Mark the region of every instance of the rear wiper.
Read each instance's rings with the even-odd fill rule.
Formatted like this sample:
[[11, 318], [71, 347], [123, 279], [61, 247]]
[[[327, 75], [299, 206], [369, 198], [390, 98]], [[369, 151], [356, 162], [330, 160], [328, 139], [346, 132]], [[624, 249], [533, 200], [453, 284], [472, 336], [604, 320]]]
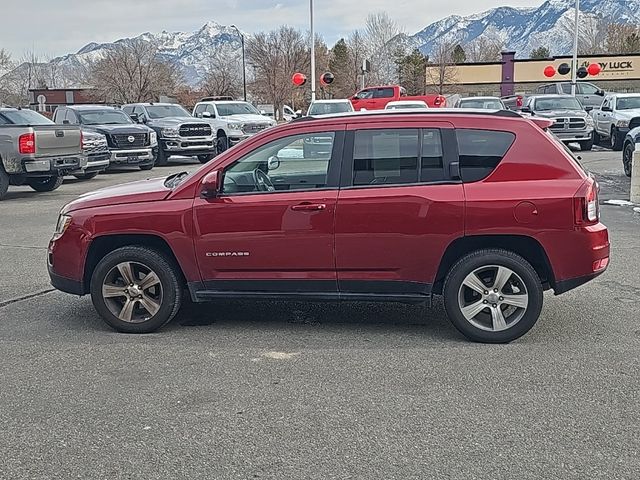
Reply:
[[164, 183], [165, 187], [170, 188], [175, 188], [185, 177], [189, 175], [189, 173], [187, 172], [182, 172], [174, 174], [173, 174], [168, 177], [167, 178]]

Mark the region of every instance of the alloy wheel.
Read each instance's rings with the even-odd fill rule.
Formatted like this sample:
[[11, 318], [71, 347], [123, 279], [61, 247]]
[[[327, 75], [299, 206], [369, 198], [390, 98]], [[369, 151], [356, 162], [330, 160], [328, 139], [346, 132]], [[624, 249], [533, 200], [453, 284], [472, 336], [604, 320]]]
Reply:
[[112, 314], [122, 321], [130, 323], [142, 323], [155, 316], [161, 308], [163, 297], [163, 289], [160, 279], [156, 273], [144, 264], [136, 262], [123, 262], [112, 268], [104, 279], [102, 287], [102, 295], [106, 305]]
[[506, 330], [517, 324], [525, 315], [529, 302], [529, 295], [523, 279], [512, 270], [503, 266], [492, 265], [480, 267], [467, 275], [458, 292], [458, 304], [464, 318], [472, 325], [482, 330], [492, 332], [498, 332]]

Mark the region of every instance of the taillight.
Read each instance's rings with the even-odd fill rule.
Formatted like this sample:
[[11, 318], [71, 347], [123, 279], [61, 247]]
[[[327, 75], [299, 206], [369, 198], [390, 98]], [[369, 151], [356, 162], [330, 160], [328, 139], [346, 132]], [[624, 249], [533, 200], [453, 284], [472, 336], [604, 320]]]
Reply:
[[516, 101], [516, 106], [520, 108], [521, 107], [523, 107], [523, 97], [521, 96], [517, 96]]
[[446, 98], [442, 96], [436, 96], [435, 100], [434, 101], [434, 106], [437, 107], [444, 106], [446, 103]]
[[589, 178], [580, 189], [574, 198], [574, 207], [575, 225], [596, 224], [599, 220], [599, 208], [598, 187], [596, 182], [591, 178]]
[[18, 141], [19, 145], [19, 154], [36, 154], [36, 150], [35, 133], [28, 133], [20, 136]]

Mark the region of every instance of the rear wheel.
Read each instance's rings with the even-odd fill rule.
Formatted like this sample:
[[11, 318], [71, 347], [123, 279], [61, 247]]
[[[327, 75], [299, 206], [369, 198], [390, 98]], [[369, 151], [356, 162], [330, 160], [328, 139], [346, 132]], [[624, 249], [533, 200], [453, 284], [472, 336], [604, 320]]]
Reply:
[[540, 315], [543, 302], [543, 289], [537, 273], [527, 261], [510, 251], [494, 249], [487, 249], [470, 253], [458, 261], [449, 272], [444, 287], [444, 298], [446, 311], [453, 325], [470, 340], [487, 343], [508, 343], [527, 333], [536, 323]]
[[116, 250], [104, 257], [99, 263], [93, 273], [90, 287], [93, 304], [98, 312], [108, 325], [121, 332], [130, 333], [150, 333], [160, 328], [174, 318], [180, 308], [182, 300], [182, 288], [178, 271], [161, 252], [144, 247], [128, 246]]
[[634, 152], [634, 145], [631, 143], [627, 143], [624, 148], [623, 155], [623, 164], [624, 172], [626, 176], [631, 177], [632, 173], [632, 169]]
[[4, 170], [0, 161], [0, 200], [1, 200], [6, 196], [10, 184], [10, 180], [9, 176]]
[[79, 180], [89, 180], [94, 178], [100, 173], [96, 171], [97, 172], [91, 172], [87, 173], [79, 174], [73, 176]]
[[27, 184], [34, 190], [38, 192], [48, 192], [53, 191], [57, 189], [62, 185], [63, 181], [63, 176], [51, 176], [53, 177], [35, 178], [27, 179]]

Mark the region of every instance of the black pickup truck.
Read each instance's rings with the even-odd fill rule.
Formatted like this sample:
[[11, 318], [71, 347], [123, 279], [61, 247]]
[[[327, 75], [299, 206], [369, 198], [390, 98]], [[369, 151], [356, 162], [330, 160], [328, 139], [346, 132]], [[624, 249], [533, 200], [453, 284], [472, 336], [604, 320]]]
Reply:
[[63, 106], [56, 109], [54, 116], [54, 123], [65, 125], [80, 125], [83, 129], [97, 132], [106, 136], [111, 155], [109, 167], [130, 165], [138, 167], [143, 170], [149, 170], [153, 168], [158, 151], [157, 134], [150, 128], [144, 125], [137, 125], [121, 109], [100, 105], [80, 105], [76, 106]]

